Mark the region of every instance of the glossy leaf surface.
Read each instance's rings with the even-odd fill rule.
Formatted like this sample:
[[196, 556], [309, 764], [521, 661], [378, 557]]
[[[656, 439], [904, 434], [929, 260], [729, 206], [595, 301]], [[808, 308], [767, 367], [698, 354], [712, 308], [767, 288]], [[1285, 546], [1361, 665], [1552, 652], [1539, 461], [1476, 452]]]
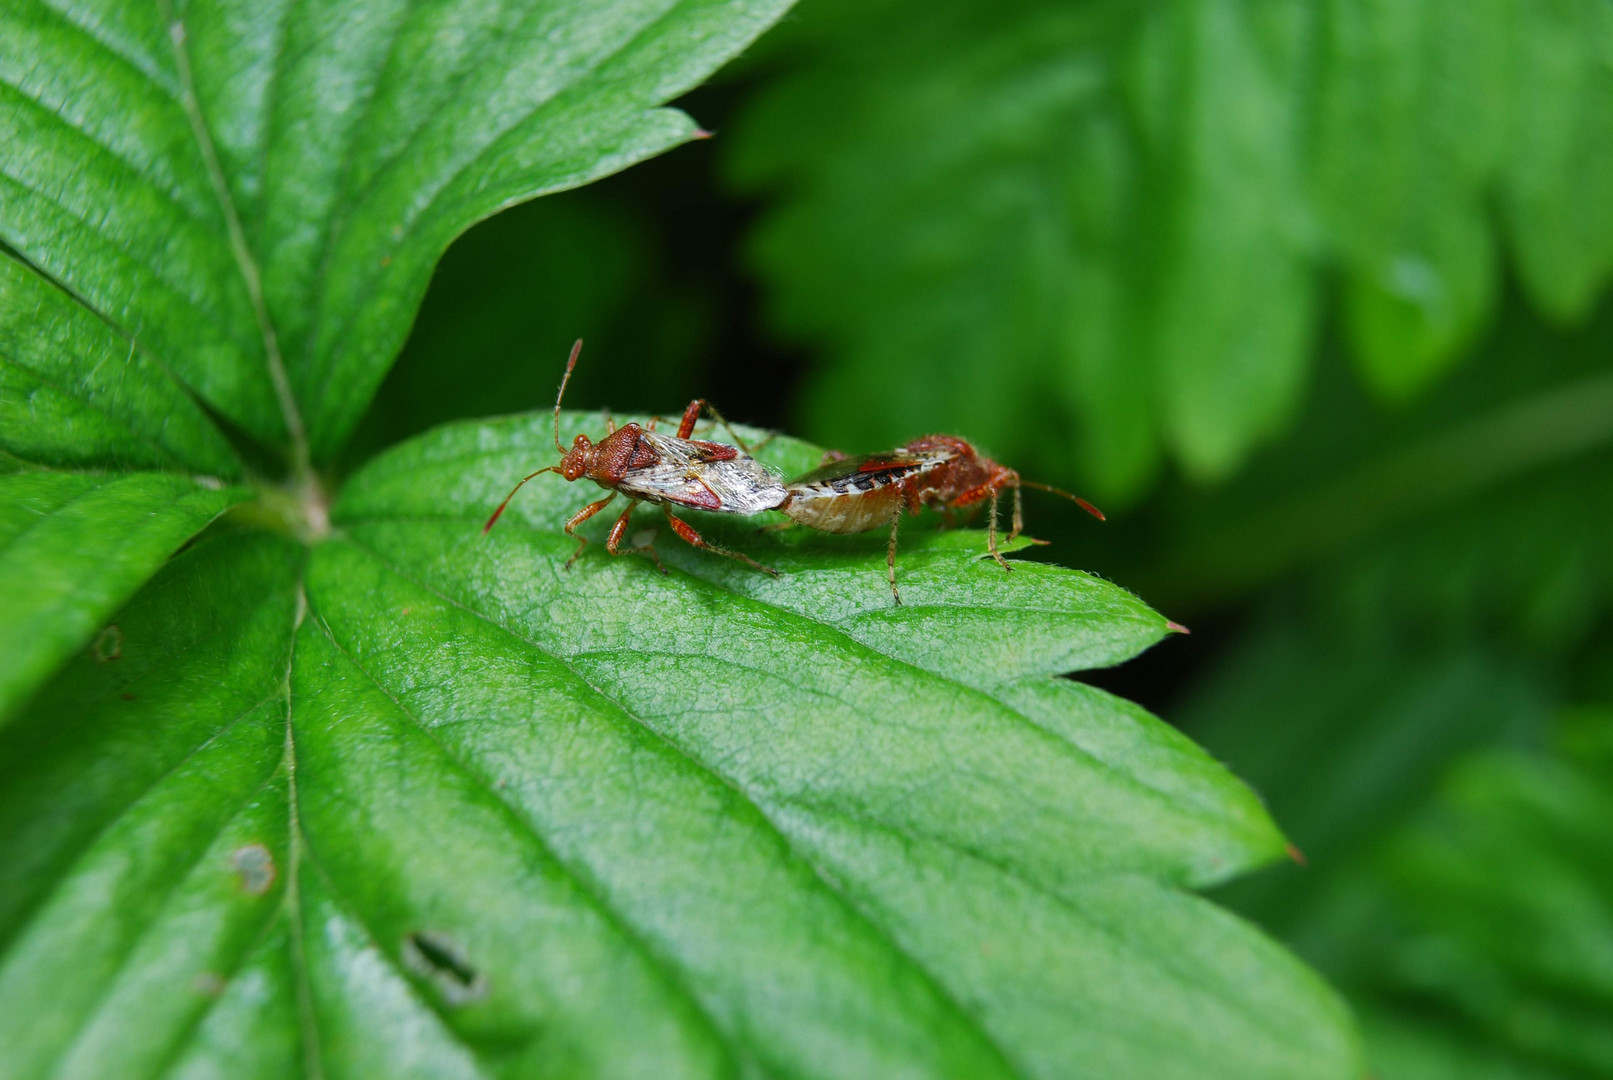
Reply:
[[0, 32], [9, 44], [0, 60], [0, 140], [9, 147], [0, 179], [0, 238], [178, 376], [195, 393], [262, 440], [295, 444], [306, 434], [316, 459], [330, 457], [350, 430], [400, 347], [436, 260], [454, 235], [506, 205], [594, 179], [696, 136], [691, 118], [657, 106], [695, 83], [774, 20], [787, 3], [650, 2], [510, 4], [480, 0], [428, 4], [202, 0], [179, 5], [90, 0], [61, 5], [22, 0], [0, 12]]
[[[0, 624], [0, 719], [7, 717], [52, 670], [72, 653], [183, 544], [247, 492], [200, 485], [187, 477], [157, 473], [132, 473], [119, 476], [47, 472], [16, 472], [0, 476], [0, 594], [5, 597], [5, 614]], [[99, 647], [105, 653], [117, 652], [119, 632], [113, 625]]]
[[[753, 1070], [811, 1075], [1060, 1076], [1355, 1076], [1347, 1021], [1327, 989], [1262, 936], [1188, 892], [1279, 856], [1284, 842], [1251, 793], [1181, 736], [1134, 706], [1054, 674], [1125, 658], [1165, 634], [1165, 620], [1113, 584], [1039, 563], [1006, 574], [983, 557], [980, 532], [909, 532], [899, 561], [908, 605], [890, 605], [881, 537], [748, 536], [744, 521], [722, 537], [787, 570], [777, 581], [662, 537], [667, 576], [641, 556], [608, 557], [596, 544], [567, 572], [573, 542], [559, 530], [585, 492], [554, 477], [528, 487], [488, 538], [479, 529], [516, 463], [545, 454], [547, 416], [444, 428], [386, 455], [353, 479], [335, 508], [335, 533], [310, 551], [254, 533], [224, 529], [180, 556], [121, 616], [125, 656], [116, 666], [81, 657], [11, 730], [4, 762], [30, 761], [28, 780], [0, 784], [13, 878], [0, 992], [9, 1016], [39, 1010], [19, 1076], [64, 1060], [92, 1067], [138, 1016], [135, 1060], [196, 1066], [232, 1059], [264, 1072], [301, 1062], [330, 1074], [633, 1074], [714, 1075]], [[146, 1011], [141, 988], [160, 977], [192, 990]], [[113, 768], [155, 711], [165, 734]], [[90, 888], [142, 897], [131, 909], [87, 905]], [[817, 453], [778, 439], [764, 452], [785, 467]], [[53, 973], [40, 997], [41, 965], [79, 956]]]

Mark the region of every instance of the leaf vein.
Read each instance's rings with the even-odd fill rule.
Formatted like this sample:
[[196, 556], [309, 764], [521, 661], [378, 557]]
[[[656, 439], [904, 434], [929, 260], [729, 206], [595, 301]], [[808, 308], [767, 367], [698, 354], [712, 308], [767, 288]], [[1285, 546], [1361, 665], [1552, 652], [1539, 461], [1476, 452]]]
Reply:
[[[447, 176], [430, 185], [421, 185], [418, 195], [429, 191], [429, 198], [399, 226], [411, 226], [434, 208], [445, 191], [513, 131], [536, 117], [567, 92], [595, 74], [602, 67], [683, 6], [681, 0], [662, 11], [642, 25], [617, 49], [598, 58], [569, 81], [557, 86], [552, 94], [498, 130], [474, 153], [454, 167]], [[372, 269], [359, 293], [345, 305], [345, 310], [331, 337], [333, 353], [339, 353], [341, 344], [385, 277]], [[378, 170], [362, 192], [350, 201], [349, 205], [356, 207], [362, 204], [389, 169], [414, 143], [426, 126], [422, 124], [411, 136], [407, 143], [389, 160], [387, 168]], [[327, 363], [323, 368], [317, 400], [325, 398], [336, 366]], [[309, 355], [314, 356], [314, 349], [310, 346]]]
[[126, 442], [135, 442], [155, 450], [180, 470], [188, 472], [184, 462], [165, 446], [127, 420], [115, 414], [99, 403], [89, 394], [80, 396], [68, 390], [64, 384], [38, 370], [11, 357], [0, 355], [0, 364], [22, 372], [43, 386], [54, 391], [80, 407], [104, 417], [108, 423], [120, 429], [129, 436]]
[[824, 870], [764, 808], [760, 800], [733, 778], [694, 756], [578, 672], [566, 658], [552, 654], [511, 627], [411, 575], [369, 547], [349, 537], [345, 541], [364, 552], [389, 571], [449, 604], [500, 630], [521, 644], [567, 668], [579, 682], [668, 748], [694, 772], [726, 787], [751, 809], [774, 837], [803, 865], [810, 869], [837, 904], [868, 929], [913, 971], [964, 1024], [973, 1031], [1006, 1062], [1007, 1058], [978, 1017], [965, 1008], [931, 972], [887, 936]]
[[111, 971], [107, 972], [97, 991], [96, 999], [74, 1037], [57, 1057], [48, 1070], [48, 1075], [58, 1075], [93, 1025], [94, 1018], [104, 1010], [125, 968], [170, 901], [224, 831], [250, 802], [267, 787], [273, 778], [272, 773], [247, 792], [237, 803], [234, 810], [222, 819], [213, 833], [205, 842], [198, 845], [199, 849], [183, 873], [175, 873], [144, 896], [156, 898], [158, 902], [152, 906], [150, 918], [124, 945]]
[[[453, 765], [476, 782], [486, 798], [535, 843], [544, 856], [571, 881], [586, 904], [598, 912], [616, 931], [632, 950], [639, 954], [708, 1026], [713, 1034], [727, 1034], [733, 1042], [733, 1032], [724, 1030], [691, 987], [686, 972], [672, 958], [661, 955], [623, 915], [605, 897], [603, 888], [593, 877], [560, 856], [549, 839], [540, 832], [536, 824], [516, 806], [500, 795], [488, 776], [449, 749], [434, 731], [401, 702], [381, 681], [339, 642], [326, 619], [316, 615], [317, 622], [332, 646], [359, 672]], [[433, 1002], [431, 1007], [447, 1022], [439, 1007]]]

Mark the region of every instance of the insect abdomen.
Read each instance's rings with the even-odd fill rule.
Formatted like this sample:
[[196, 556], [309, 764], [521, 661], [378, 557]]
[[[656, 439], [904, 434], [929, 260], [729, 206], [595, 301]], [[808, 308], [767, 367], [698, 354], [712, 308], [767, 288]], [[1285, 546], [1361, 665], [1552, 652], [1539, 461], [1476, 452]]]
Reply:
[[847, 493], [833, 490], [827, 485], [791, 486], [791, 498], [780, 510], [795, 522], [820, 531], [834, 533], [856, 533], [888, 525], [901, 492], [900, 484], [890, 483], [862, 492]]

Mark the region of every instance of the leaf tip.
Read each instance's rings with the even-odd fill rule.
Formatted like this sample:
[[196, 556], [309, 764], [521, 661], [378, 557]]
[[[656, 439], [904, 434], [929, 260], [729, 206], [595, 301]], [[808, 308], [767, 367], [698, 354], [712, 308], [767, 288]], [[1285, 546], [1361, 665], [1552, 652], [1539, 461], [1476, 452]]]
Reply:
[[1185, 635], [1192, 635], [1189, 628], [1172, 620], [1167, 620], [1165, 624], [1167, 632]]
[[1302, 867], [1308, 867], [1308, 860], [1302, 850], [1291, 842], [1287, 842], [1284, 849], [1286, 854], [1293, 862]]

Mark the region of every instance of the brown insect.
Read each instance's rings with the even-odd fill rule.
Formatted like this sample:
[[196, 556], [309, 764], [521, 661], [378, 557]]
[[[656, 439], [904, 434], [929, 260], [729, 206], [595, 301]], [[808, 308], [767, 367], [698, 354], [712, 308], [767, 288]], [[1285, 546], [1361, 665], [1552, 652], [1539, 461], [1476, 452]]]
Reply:
[[1007, 488], [1014, 492], [1010, 541], [1023, 532], [1021, 487], [1032, 487], [1068, 498], [1102, 521], [1105, 515], [1086, 500], [1045, 484], [1024, 480], [1017, 472], [982, 455], [967, 441], [951, 436], [930, 434], [889, 452], [853, 457], [837, 456], [785, 485], [787, 496], [776, 508], [798, 524], [830, 533], [854, 533], [890, 525], [887, 566], [894, 602], [901, 604], [895, 573], [898, 528], [902, 512], [916, 513], [928, 505], [946, 513], [968, 510], [989, 499], [987, 548], [990, 555], [1006, 571], [1013, 569], [997, 549], [997, 523], [1000, 493]]
[[676, 437], [655, 432], [655, 419], [646, 426], [630, 422], [618, 428], [608, 420], [608, 435], [597, 444], [579, 433], [569, 450], [561, 444], [559, 434], [561, 402], [583, 345], [579, 339], [571, 351], [554, 410], [554, 443], [562, 461], [535, 471], [520, 480], [487, 520], [482, 534], [489, 532], [522, 485], [538, 476], [552, 471], [572, 482], [586, 477], [610, 493], [584, 507], [567, 522], [563, 531], [578, 540], [578, 547], [565, 565], [570, 568], [589, 542], [574, 530], [610, 504], [619, 493], [627, 496], [630, 502], [607, 534], [606, 549], [612, 556], [634, 551], [647, 554], [665, 571], [651, 545], [623, 549], [620, 545], [634, 510], [640, 502], [660, 504], [674, 532], [690, 545], [735, 559], [776, 577], [778, 572], [740, 553], [709, 542], [671, 511], [673, 506], [749, 515], [773, 508], [788, 496], [778, 475], [735, 446], [689, 438], [707, 403], [702, 399], [693, 400], [684, 412]]

